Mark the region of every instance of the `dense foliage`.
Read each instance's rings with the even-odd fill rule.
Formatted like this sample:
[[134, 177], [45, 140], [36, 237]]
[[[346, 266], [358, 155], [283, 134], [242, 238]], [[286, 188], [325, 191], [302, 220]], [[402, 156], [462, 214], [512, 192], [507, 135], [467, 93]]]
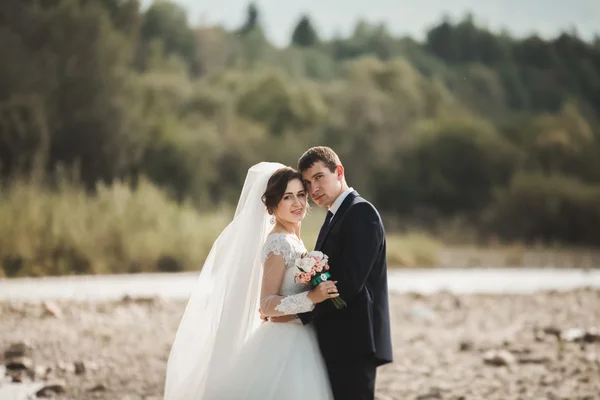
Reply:
[[248, 167], [259, 160], [277, 160], [293, 166], [304, 149], [321, 143], [336, 148], [346, 166], [349, 182], [372, 200], [397, 227], [416, 223], [433, 229], [443, 221], [462, 219], [485, 234], [496, 234], [508, 239], [557, 241], [578, 244], [599, 244], [600, 215], [600, 41], [589, 43], [568, 32], [550, 40], [537, 37], [517, 38], [483, 29], [470, 16], [458, 22], [443, 20], [428, 32], [425, 42], [391, 36], [386, 27], [359, 22], [351, 36], [321, 39], [308, 16], [301, 16], [287, 48], [277, 48], [268, 41], [261, 28], [260, 10], [250, 5], [244, 25], [232, 32], [217, 26], [192, 28], [180, 6], [161, 0], [142, 10], [136, 0], [5, 0], [0, 5], [0, 159], [4, 183], [17, 176], [33, 176], [52, 186], [60, 166], [76, 171], [82, 183], [93, 193], [98, 182], [128, 181], [133, 185], [143, 176], [167, 190], [178, 201], [190, 200], [200, 208], [235, 202]]

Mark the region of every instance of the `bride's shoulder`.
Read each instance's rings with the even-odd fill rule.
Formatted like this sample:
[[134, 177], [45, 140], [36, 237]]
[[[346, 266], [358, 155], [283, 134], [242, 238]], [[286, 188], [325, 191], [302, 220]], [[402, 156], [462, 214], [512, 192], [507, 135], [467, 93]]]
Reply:
[[280, 246], [288, 247], [289, 245], [288, 238], [287, 240], [286, 234], [279, 232], [272, 232], [267, 235], [263, 248], [267, 248], [276, 246]]
[[263, 260], [266, 260], [269, 256], [274, 255], [282, 255], [286, 259], [292, 257], [295, 251], [295, 246], [292, 242], [293, 239], [287, 234], [279, 232], [272, 232], [269, 233], [263, 246]]
[[271, 232], [267, 237], [263, 246], [263, 261], [272, 255], [283, 255], [284, 257], [288, 254], [291, 247], [287, 241], [284, 234], [277, 232]]

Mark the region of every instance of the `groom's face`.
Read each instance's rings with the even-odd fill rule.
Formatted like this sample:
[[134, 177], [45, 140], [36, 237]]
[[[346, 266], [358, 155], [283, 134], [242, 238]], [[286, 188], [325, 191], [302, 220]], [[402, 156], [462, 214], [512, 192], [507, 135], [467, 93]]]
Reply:
[[343, 176], [343, 167], [339, 164], [334, 172], [330, 171], [323, 162], [317, 160], [317, 162], [305, 171], [304, 171], [302, 175], [312, 200], [320, 207], [330, 207], [334, 202], [341, 192]]

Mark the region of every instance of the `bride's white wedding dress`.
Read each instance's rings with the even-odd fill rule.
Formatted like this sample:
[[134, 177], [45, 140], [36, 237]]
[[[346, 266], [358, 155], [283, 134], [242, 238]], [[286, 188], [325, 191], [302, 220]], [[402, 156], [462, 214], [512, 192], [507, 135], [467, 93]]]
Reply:
[[[307, 296], [308, 287], [295, 283], [295, 257], [307, 250], [296, 237], [278, 233], [268, 234], [273, 227], [261, 198], [273, 173], [284, 165], [277, 163], [261, 162], [249, 168], [233, 219], [215, 241], [199, 275], [197, 286], [192, 291], [173, 342], [167, 365], [164, 395], [164, 400], [329, 400], [333, 398], [313, 325], [303, 325], [298, 319], [287, 323], [260, 322], [259, 307], [271, 316], [310, 311], [313, 307]], [[281, 255], [285, 262], [269, 262], [270, 271], [263, 271], [265, 259]]]
[[[210, 396], [211, 399], [262, 400], [306, 400], [326, 400], [333, 399], [330, 388], [326, 369], [319, 348], [314, 325], [303, 325], [298, 318], [286, 323], [264, 322], [254, 333], [245, 344], [235, 362], [233, 370], [224, 379]], [[282, 255], [285, 261], [285, 271], [266, 271], [263, 280], [263, 293], [266, 287], [280, 287], [278, 293], [261, 295], [261, 308], [267, 313], [294, 314], [313, 310], [314, 306], [307, 296], [309, 287], [295, 282], [295, 259], [307, 249], [296, 237], [280, 233], [273, 233], [268, 236], [263, 249], [263, 262], [272, 255]], [[279, 280], [283, 273], [283, 278], [280, 283], [272, 279]]]

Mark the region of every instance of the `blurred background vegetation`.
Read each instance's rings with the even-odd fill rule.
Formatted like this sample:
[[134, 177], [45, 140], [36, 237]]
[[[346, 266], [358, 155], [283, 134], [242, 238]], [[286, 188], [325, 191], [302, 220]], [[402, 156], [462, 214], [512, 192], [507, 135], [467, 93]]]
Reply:
[[[459, 21], [441, 20], [422, 41], [391, 35], [385, 26], [359, 22], [350, 36], [322, 40], [308, 16], [300, 16], [287, 48], [275, 47], [263, 34], [259, 8], [249, 4], [244, 25], [233, 31], [217, 26], [191, 26], [182, 7], [164, 0], [142, 9], [137, 0], [2, 0], [0, 10], [0, 276], [198, 270], [213, 241], [230, 218], [248, 167], [261, 160], [278, 161], [293, 166], [303, 151], [313, 145], [329, 145], [338, 152], [346, 168], [348, 181], [382, 211], [390, 238], [390, 262], [395, 265], [436, 265], [440, 244], [514, 243], [592, 247], [600, 245], [600, 39], [590, 43], [567, 31], [548, 41], [536, 36], [516, 38], [479, 27], [469, 15]], [[323, 217], [315, 206], [307, 222], [305, 242], [310, 246]]]

